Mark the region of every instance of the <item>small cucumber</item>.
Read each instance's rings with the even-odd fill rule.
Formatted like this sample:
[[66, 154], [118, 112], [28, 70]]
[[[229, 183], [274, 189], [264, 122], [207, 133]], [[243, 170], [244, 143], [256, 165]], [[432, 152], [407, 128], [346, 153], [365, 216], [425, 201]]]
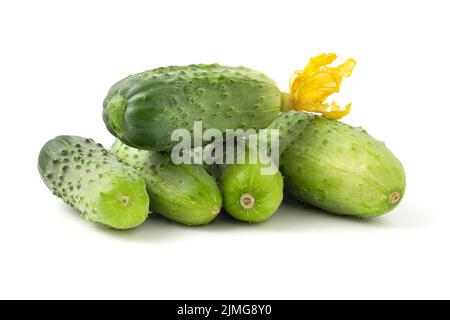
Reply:
[[252, 223], [264, 221], [272, 216], [277, 210], [281, 204], [283, 197], [283, 178], [280, 172], [274, 167], [274, 173], [264, 175], [261, 170], [268, 167], [268, 157], [262, 161], [263, 155], [259, 155], [257, 163], [250, 163], [247, 155], [245, 163], [241, 164], [226, 164], [215, 166], [223, 196], [224, 208], [230, 215], [239, 220]]
[[147, 189], [150, 199], [150, 209], [166, 217], [171, 220], [188, 225], [199, 225], [206, 224], [215, 219], [221, 209], [222, 203], [222, 197], [219, 189], [215, 181], [205, 170], [202, 165], [186, 165], [184, 164], [176, 165], [171, 161], [170, 154], [160, 153], [155, 151], [139, 150], [128, 146], [117, 140], [110, 150], [120, 159], [136, 168], [144, 179], [146, 183]]
[[146, 192], [144, 181], [135, 169], [121, 162], [99, 144], [90, 139], [74, 136], [59, 136], [45, 143], [40, 152], [38, 162], [38, 170], [44, 182], [51, 191], [65, 202], [80, 212], [82, 216], [88, 220], [95, 222], [117, 229], [127, 229], [136, 227], [143, 223], [148, 215], [149, 198]]
[[[288, 145], [282, 153], [280, 161], [280, 169], [285, 179], [286, 189], [299, 200], [306, 203], [340, 215], [350, 215], [362, 217], [374, 217], [382, 215], [390, 211], [399, 204], [404, 195], [406, 182], [404, 169], [401, 163], [389, 149], [381, 142], [375, 139], [361, 128], [357, 128], [338, 121], [310, 115], [308, 120], [302, 112], [293, 112], [281, 115], [270, 127], [284, 127], [280, 140], [288, 139]], [[300, 128], [298, 123], [306, 120], [306, 127]]]
[[275, 119], [281, 108], [281, 93], [274, 81], [262, 73], [254, 70], [242, 67], [229, 67], [216, 64], [200, 64], [185, 66], [174, 66], [155, 69], [127, 77], [112, 86], [104, 101], [103, 110], [103, 119], [109, 131], [126, 144], [141, 149], [161, 151], [169, 151], [177, 142], [171, 141], [171, 134], [175, 129], [184, 128], [193, 133], [194, 121], [202, 120], [204, 130], [215, 128], [223, 132], [227, 129], [265, 128]]

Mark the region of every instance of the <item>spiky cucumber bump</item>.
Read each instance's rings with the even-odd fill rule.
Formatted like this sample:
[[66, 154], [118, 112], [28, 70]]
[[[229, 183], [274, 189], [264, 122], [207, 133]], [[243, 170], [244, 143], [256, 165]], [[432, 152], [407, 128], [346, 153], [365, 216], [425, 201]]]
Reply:
[[262, 73], [243, 67], [229, 67], [216, 64], [201, 65], [177, 66], [160, 68], [129, 76], [115, 84], [110, 90], [104, 101], [103, 112], [103, 118], [108, 130], [126, 144], [141, 149], [164, 151], [170, 150], [177, 142], [171, 140], [171, 135], [174, 130], [180, 128], [187, 128], [192, 134], [194, 121], [202, 120], [204, 130], [215, 128], [223, 132], [227, 129], [265, 128], [275, 119], [281, 107], [281, 93], [273, 80]]
[[374, 217], [382, 215], [390, 211], [398, 205], [404, 196], [406, 183], [405, 173], [402, 164], [384, 144], [370, 136], [364, 129], [353, 127], [338, 121], [327, 119], [323, 117], [313, 116], [308, 120], [306, 127], [301, 130], [296, 130], [292, 118], [305, 118], [302, 113], [294, 112], [289, 119], [284, 115], [277, 119], [278, 125], [287, 127], [283, 130], [293, 129], [289, 134], [289, 146], [281, 153], [280, 169], [285, 179], [286, 189], [297, 198], [303, 202], [323, 209], [329, 212], [344, 215], [352, 215], [362, 217]]
[[170, 154], [161, 153], [154, 151], [139, 150], [128, 146], [116, 140], [111, 149], [114, 154], [124, 162], [129, 164], [136, 168], [145, 181], [150, 199], [150, 206], [151, 210], [164, 216], [173, 221], [188, 225], [199, 225], [206, 224], [214, 220], [220, 211], [222, 204], [222, 198], [221, 193], [215, 181], [205, 170], [202, 165], [176, 165], [171, 161]]
[[99, 144], [90, 139], [74, 136], [59, 136], [45, 143], [39, 155], [38, 168], [41, 176], [48, 188], [65, 202], [80, 212], [87, 220], [99, 223], [117, 229], [126, 229], [133, 228], [143, 223], [148, 215], [149, 199], [146, 192], [144, 180], [140, 177], [137, 171], [130, 166], [122, 163], [108, 151]]

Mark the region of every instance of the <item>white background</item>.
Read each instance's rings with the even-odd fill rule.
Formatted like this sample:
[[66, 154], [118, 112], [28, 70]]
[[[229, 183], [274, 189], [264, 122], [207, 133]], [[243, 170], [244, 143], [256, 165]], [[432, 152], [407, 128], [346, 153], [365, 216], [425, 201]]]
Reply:
[[[19, 1], [0, 2], [0, 99], [1, 113], [0, 298], [269, 298], [450, 298], [449, 142], [450, 88], [449, 12], [448, 1], [212, 1]], [[358, 63], [352, 77], [344, 80], [342, 93], [335, 99], [341, 103], [353, 102], [353, 110], [345, 122], [363, 126], [375, 137], [386, 142], [403, 162], [407, 173], [407, 194], [400, 206], [388, 216], [368, 221], [332, 216], [289, 202], [269, 221], [256, 225], [241, 224], [224, 217], [205, 227], [184, 227], [155, 216], [138, 230], [125, 232], [111, 231], [85, 222], [46, 189], [36, 170], [38, 151], [47, 140], [59, 134], [73, 134], [91, 137], [108, 146], [112, 141], [101, 120], [102, 100], [111, 85], [126, 75], [161, 66], [217, 62], [229, 65], [245, 65], [267, 73], [285, 90], [291, 73], [305, 65], [309, 58], [323, 52], [337, 52], [341, 62], [352, 56]]]

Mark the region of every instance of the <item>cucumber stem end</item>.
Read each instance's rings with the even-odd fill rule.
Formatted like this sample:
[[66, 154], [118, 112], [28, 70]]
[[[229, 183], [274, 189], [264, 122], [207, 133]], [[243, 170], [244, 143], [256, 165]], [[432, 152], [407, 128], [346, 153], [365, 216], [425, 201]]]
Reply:
[[255, 199], [251, 194], [245, 193], [247, 194], [243, 194], [240, 199], [240, 203], [243, 208], [249, 209], [253, 208], [253, 207], [255, 203]]

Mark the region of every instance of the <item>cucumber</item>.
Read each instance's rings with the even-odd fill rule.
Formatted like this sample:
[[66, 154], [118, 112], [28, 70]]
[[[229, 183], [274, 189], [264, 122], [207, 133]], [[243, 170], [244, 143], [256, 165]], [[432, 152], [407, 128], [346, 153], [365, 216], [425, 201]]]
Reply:
[[229, 67], [216, 64], [202, 64], [198, 65], [164, 67], [129, 76], [112, 86], [104, 101], [103, 108], [103, 119], [109, 131], [126, 144], [136, 148], [160, 151], [169, 151], [177, 142], [171, 141], [171, 133], [178, 128], [184, 128], [193, 133], [194, 121], [202, 120], [203, 130], [215, 128], [223, 132], [227, 129], [234, 129], [265, 128], [275, 119], [281, 107], [281, 93], [274, 81], [262, 73], [243, 67]]
[[145, 221], [149, 213], [149, 200], [145, 187], [145, 183], [136, 170], [130, 166], [122, 163], [103, 147], [90, 139], [74, 136], [59, 136], [45, 143], [40, 152], [38, 162], [38, 170], [44, 182], [51, 191], [65, 202], [80, 212], [83, 217], [90, 221], [99, 223], [115, 229], [127, 229], [137, 227]]
[[260, 154], [257, 163], [250, 163], [247, 148], [245, 163], [241, 164], [225, 164], [215, 166], [215, 171], [219, 181], [223, 196], [224, 208], [227, 213], [239, 220], [252, 223], [261, 222], [271, 217], [277, 210], [282, 203], [283, 195], [283, 177], [275, 166], [273, 174], [265, 175], [260, 170], [268, 167], [267, 163], [269, 159]]
[[282, 154], [285, 149], [289, 147], [291, 143], [298, 139], [299, 133], [302, 132], [308, 123], [312, 116], [311, 114], [303, 112], [289, 111], [285, 113], [279, 113], [278, 117], [271, 123], [267, 129], [270, 130], [275, 129], [279, 130], [279, 154]]
[[[284, 177], [287, 191], [301, 201], [335, 214], [363, 217], [374, 217], [382, 215], [390, 211], [396, 207], [404, 196], [406, 184], [405, 172], [401, 163], [389, 149], [381, 142], [375, 139], [361, 128], [353, 127], [344, 123], [318, 116], [309, 116], [303, 129], [298, 127], [298, 123], [292, 119], [305, 120], [305, 114], [298, 112], [294, 112], [287, 114], [282, 114], [270, 127], [285, 127], [283, 135], [280, 135], [280, 145], [283, 139], [289, 139], [288, 145], [281, 154], [280, 169]], [[290, 127], [291, 132], [285, 134]]]
[[110, 150], [120, 159], [136, 168], [144, 179], [147, 187], [148, 194], [150, 198], [150, 209], [171, 220], [188, 225], [199, 225], [206, 224], [215, 219], [221, 209], [222, 203], [222, 198], [221, 193], [215, 181], [205, 170], [202, 165], [186, 165], [184, 164], [176, 165], [171, 161], [170, 154], [162, 153], [154, 151], [140, 150], [130, 147], [117, 140]]

